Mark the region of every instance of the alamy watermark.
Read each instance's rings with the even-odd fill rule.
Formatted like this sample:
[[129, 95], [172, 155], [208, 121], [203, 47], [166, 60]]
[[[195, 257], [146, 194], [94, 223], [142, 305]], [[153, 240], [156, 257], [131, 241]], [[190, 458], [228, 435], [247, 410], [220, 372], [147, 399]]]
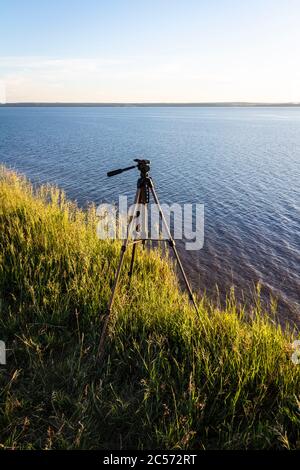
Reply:
[[4, 81], [0, 79], [0, 104], [6, 104], [6, 86]]
[[0, 365], [6, 365], [6, 349], [5, 342], [1, 340], [0, 341]]
[[163, 240], [169, 239], [168, 227], [169, 228], [173, 238], [179, 240], [184, 240], [186, 250], [199, 250], [203, 248], [204, 240], [204, 204], [196, 203], [190, 203], [182, 204], [174, 203], [170, 205], [166, 204], [161, 204], [162, 213], [166, 223], [163, 222], [158, 205], [154, 203], [148, 204], [133, 204], [128, 207], [128, 200], [127, 196], [119, 196], [119, 201], [118, 205], [108, 204], [102, 204], [97, 207], [97, 215], [99, 219], [97, 226], [97, 234], [100, 239], [120, 239], [124, 240], [128, 235], [131, 239], [136, 240], [140, 239]]
[[295, 340], [292, 344], [292, 348], [294, 351], [291, 357], [292, 362], [296, 365], [299, 365], [300, 363], [300, 340]]

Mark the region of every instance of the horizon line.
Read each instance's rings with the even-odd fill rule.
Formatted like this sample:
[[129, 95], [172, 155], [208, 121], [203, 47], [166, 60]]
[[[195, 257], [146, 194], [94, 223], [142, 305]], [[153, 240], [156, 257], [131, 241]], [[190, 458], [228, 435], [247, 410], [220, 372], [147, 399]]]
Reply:
[[276, 106], [281, 107], [300, 107], [300, 102], [262, 102], [240, 101], [227, 101], [205, 102], [132, 102], [58, 102], [37, 102], [26, 101], [22, 102], [12, 102], [0, 103], [0, 107], [8, 107], [21, 106], [19, 107], [33, 106], [48, 107], [53, 106], [62, 107], [66, 106], [105, 107], [145, 107], [157, 106], [166, 107], [176, 107], [174, 106], [183, 107], [183, 106], [190, 107], [205, 107], [222, 106], [227, 107], [233, 106], [264, 107], [272, 107]]

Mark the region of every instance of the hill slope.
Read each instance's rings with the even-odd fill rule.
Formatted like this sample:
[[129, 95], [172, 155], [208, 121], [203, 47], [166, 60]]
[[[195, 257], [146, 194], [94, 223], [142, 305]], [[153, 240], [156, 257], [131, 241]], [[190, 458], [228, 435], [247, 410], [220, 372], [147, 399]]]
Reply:
[[118, 294], [104, 354], [100, 362], [97, 353], [102, 324], [119, 253], [119, 242], [101, 241], [96, 238], [96, 219], [94, 207], [85, 213], [65, 199], [63, 192], [49, 186], [34, 190], [26, 179], [2, 167], [0, 179], [0, 339], [4, 340], [8, 349], [6, 367], [1, 366], [0, 445], [5, 448], [47, 449], [76, 448], [178, 448], [182, 449], [241, 448], [300, 448], [300, 365], [293, 365], [291, 343], [297, 336], [288, 330], [284, 331], [261, 310], [259, 302], [250, 317], [239, 311], [232, 295], [228, 300], [226, 309], [222, 311], [214, 307], [205, 299], [199, 300], [200, 318], [196, 316], [185, 295], [180, 292], [173, 266], [156, 251], [139, 251], [136, 269], [129, 292], [124, 275]]

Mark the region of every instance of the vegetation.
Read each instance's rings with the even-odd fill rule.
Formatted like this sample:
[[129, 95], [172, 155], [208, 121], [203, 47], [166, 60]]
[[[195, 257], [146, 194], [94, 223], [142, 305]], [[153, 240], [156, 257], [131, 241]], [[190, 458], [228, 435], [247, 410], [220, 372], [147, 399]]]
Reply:
[[291, 362], [291, 343], [298, 335], [289, 328], [283, 330], [270, 314], [263, 312], [258, 297], [255, 308], [246, 315], [230, 294], [225, 309], [214, 308], [205, 297], [199, 300], [200, 317], [196, 316], [185, 295], [180, 291], [173, 264], [158, 251], [138, 250], [137, 263], [130, 290], [126, 287], [126, 276], [122, 277], [103, 357], [99, 360], [97, 353], [103, 320], [119, 253], [119, 242], [97, 240], [95, 207], [83, 211], [67, 200], [60, 189], [47, 186], [34, 189], [26, 179], [2, 167], [0, 178], [0, 339], [4, 340], [8, 349], [7, 365], [0, 368], [0, 444], [3, 448], [31, 449], [134, 448], [201, 449], [300, 448], [300, 367]]

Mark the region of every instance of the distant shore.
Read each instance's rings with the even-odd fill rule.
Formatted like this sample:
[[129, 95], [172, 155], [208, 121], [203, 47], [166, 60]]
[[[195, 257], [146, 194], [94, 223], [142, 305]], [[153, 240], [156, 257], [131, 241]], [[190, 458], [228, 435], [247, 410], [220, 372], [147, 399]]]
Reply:
[[68, 103], [56, 102], [58, 103], [40, 102], [18, 102], [14, 103], [0, 104], [0, 107], [300, 107], [300, 103], [271, 103], [249, 102], [214, 102], [188, 103], [190, 102], [182, 103], [167, 103], [163, 102], [149, 103], [121, 103], [116, 102], [112, 103]]

